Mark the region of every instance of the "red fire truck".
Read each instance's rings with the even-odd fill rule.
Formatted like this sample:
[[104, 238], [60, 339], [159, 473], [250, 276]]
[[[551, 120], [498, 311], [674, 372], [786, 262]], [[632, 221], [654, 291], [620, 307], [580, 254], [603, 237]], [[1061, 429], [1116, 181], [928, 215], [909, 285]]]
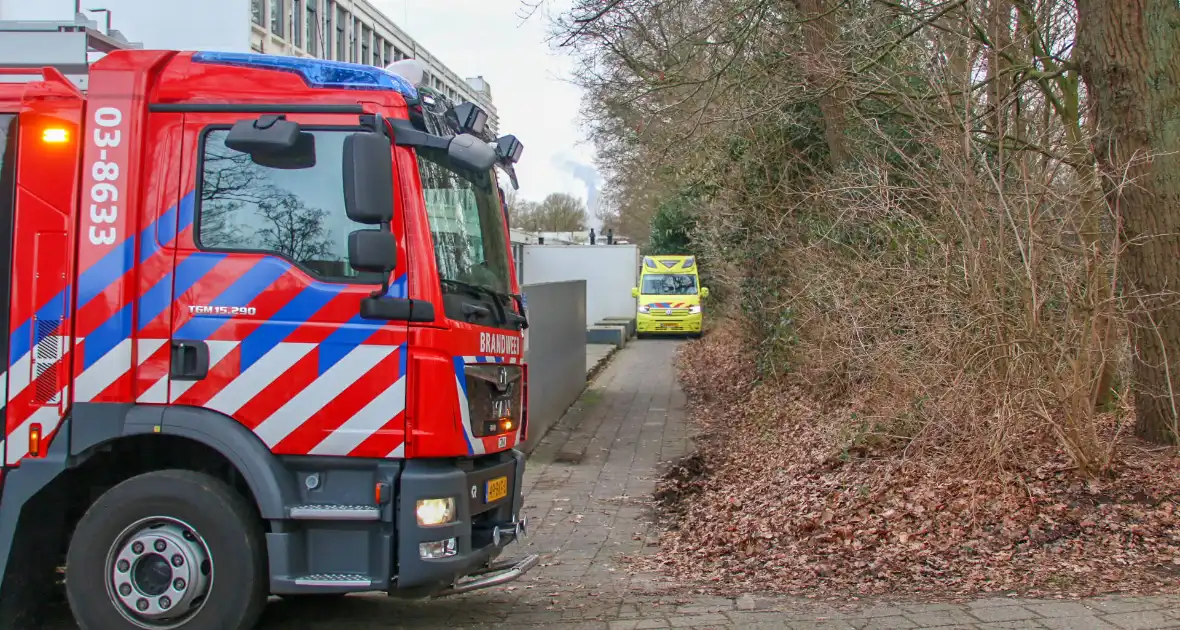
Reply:
[[536, 555], [502, 561], [502, 548], [525, 534], [521, 494], [527, 393], [522, 341], [527, 322], [510, 251], [499, 172], [512, 181], [522, 146], [514, 136], [491, 137], [485, 112], [472, 103], [454, 104], [389, 70], [357, 64], [257, 54], [136, 50], [81, 23], [0, 23], [0, 331], [5, 435], [0, 451], [0, 628], [35, 628], [37, 608], [60, 584], [82, 629], [238, 630], [254, 626], [269, 596], [302, 597], [373, 591], [418, 598], [459, 593], [509, 582], [536, 565]]

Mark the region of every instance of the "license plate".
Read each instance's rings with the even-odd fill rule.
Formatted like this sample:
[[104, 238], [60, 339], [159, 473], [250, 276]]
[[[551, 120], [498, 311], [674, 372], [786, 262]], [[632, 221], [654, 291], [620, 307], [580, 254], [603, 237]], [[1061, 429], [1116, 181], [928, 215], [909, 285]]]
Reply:
[[508, 495], [508, 481], [506, 476], [493, 479], [486, 482], [485, 503], [490, 503], [501, 499]]

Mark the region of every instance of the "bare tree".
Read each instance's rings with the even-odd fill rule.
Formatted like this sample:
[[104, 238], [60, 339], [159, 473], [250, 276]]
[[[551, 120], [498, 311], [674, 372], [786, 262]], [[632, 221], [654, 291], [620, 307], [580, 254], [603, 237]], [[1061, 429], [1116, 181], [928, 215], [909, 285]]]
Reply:
[[1180, 277], [1180, 7], [1175, 0], [1125, 0], [1118, 2], [1078, 0], [1078, 44], [1083, 75], [1092, 98], [1092, 105], [1099, 131], [1096, 141], [1097, 156], [1103, 171], [1103, 185], [1113, 213], [1120, 220], [1128, 247], [1121, 270], [1127, 299], [1140, 303], [1134, 318], [1137, 429], [1141, 436], [1156, 442], [1177, 442], [1180, 430], [1180, 311], [1177, 307], [1175, 283]]
[[580, 231], [586, 229], [587, 213], [584, 203], [579, 198], [563, 193], [551, 193], [544, 198], [537, 209], [538, 221], [539, 228], [544, 231]]
[[[1125, 341], [1129, 329], [1159, 331], [1173, 347], [1180, 343], [1159, 326], [1162, 302], [1148, 304], [1145, 295], [1161, 292], [1171, 268], [1128, 293], [1126, 255], [1151, 229], [1121, 233], [1131, 180], [1116, 180], [1108, 158], [1091, 148], [1095, 117], [1087, 115], [1092, 82], [1082, 86], [1074, 46], [1082, 0], [576, 0], [555, 37], [582, 61], [577, 78], [587, 92], [582, 112], [608, 182], [602, 198], [639, 242], [661, 209], [674, 206], [692, 220], [692, 250], [711, 263], [712, 284], [728, 289], [760, 365], [768, 374], [799, 373], [843, 391], [860, 382], [888, 400], [937, 400], [941, 410], [924, 403], [922, 436], [940, 436], [935, 450], [956, 448], [1003, 468], [1023, 447], [1011, 438], [1029, 425], [1058, 438], [1084, 472], [1108, 468], [1114, 450], [1103, 427], [1133, 381], [1164, 393], [1175, 387], [1175, 377], [1147, 382], [1127, 367], [1132, 350], [1158, 371], [1171, 364], [1142, 350], [1147, 333], [1137, 334], [1134, 348]], [[1168, 27], [1158, 26], [1142, 56], [1162, 71], [1177, 56], [1161, 42]], [[1168, 151], [1168, 124], [1153, 127], [1160, 140], [1139, 152]], [[1125, 6], [1155, 6], [1156, 24], [1168, 25], [1161, 0], [1137, 0]], [[1138, 100], [1139, 107], [1167, 113], [1163, 95]], [[1154, 238], [1157, 258], [1175, 242]], [[1170, 198], [1157, 179], [1158, 199]], [[1134, 151], [1113, 163], [1127, 164]]]
[[562, 193], [551, 193], [539, 203], [521, 199], [514, 194], [507, 201], [510, 223], [514, 228], [532, 231], [549, 231], [553, 232], [578, 231], [586, 229], [587, 215], [584, 203], [576, 197]]

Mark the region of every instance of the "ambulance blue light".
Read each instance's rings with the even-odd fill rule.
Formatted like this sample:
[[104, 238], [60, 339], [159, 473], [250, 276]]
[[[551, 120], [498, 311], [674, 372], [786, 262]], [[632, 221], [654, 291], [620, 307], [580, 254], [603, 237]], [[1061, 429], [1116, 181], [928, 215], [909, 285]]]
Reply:
[[193, 61], [197, 63], [217, 64], [291, 72], [299, 75], [310, 87], [334, 89], [379, 90], [391, 90], [399, 93], [408, 100], [415, 100], [419, 97], [416, 88], [403, 78], [380, 68], [361, 64], [315, 59], [251, 53], [217, 52], [198, 52], [193, 55]]

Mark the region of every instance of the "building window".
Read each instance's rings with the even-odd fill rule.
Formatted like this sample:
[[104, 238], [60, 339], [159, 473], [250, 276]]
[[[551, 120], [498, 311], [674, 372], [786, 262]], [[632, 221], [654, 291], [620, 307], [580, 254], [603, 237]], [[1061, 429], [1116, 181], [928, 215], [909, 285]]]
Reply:
[[353, 15], [353, 28], [350, 32], [349, 51], [349, 62], [357, 62], [357, 55], [358, 41], [360, 37], [361, 23]]
[[373, 56], [372, 63], [377, 66], [382, 67], [387, 64], [385, 64], [381, 55], [383, 48], [383, 42], [380, 36], [374, 32], [372, 43], [372, 54]]
[[405, 56], [400, 49], [394, 47], [394, 62], [399, 61], [405, 58]]
[[265, 21], [264, 12], [265, 14], [264, 0], [251, 0], [251, 6], [252, 22], [256, 25], [261, 26], [265, 26]]
[[314, 56], [320, 56], [319, 43], [319, 21], [317, 17], [317, 8], [318, 0], [306, 0], [306, 41], [305, 50]]
[[284, 34], [283, 0], [270, 0], [270, 29], [273, 34], [281, 38]]
[[320, 44], [321, 52], [320, 56], [326, 59], [330, 59], [332, 54], [333, 47], [332, 40], [333, 30], [331, 21], [335, 11], [335, 6], [332, 0], [326, 0], [322, 14], [322, 24], [321, 28], [322, 40]]
[[351, 231], [368, 227], [349, 220], [344, 210], [342, 158], [344, 141], [351, 131], [331, 129], [305, 130], [314, 136], [315, 165], [300, 168], [274, 167], [259, 164], [248, 155], [225, 147], [228, 129], [214, 129], [204, 137], [199, 209], [196, 228], [198, 248], [208, 250], [260, 252], [286, 259], [317, 279], [345, 283], [380, 283], [380, 274], [358, 274], [348, 262], [348, 236]]
[[346, 14], [343, 8], [337, 8], [336, 12], [335, 37], [336, 54], [335, 59], [343, 62], [346, 58], [345, 50], [346, 42], [345, 32], [346, 26]]
[[392, 57], [393, 53], [392, 54], [393, 46], [388, 42], [383, 42], [383, 66], [388, 65], [394, 61]]
[[360, 62], [364, 64], [372, 64], [372, 59], [370, 55], [370, 40], [371, 32], [368, 27], [362, 27], [361, 36], [361, 53]]
[[302, 0], [290, 0], [288, 17], [289, 31], [291, 36], [290, 43], [296, 47], [303, 47], [302, 26], [302, 20], [303, 18], [301, 8]]

